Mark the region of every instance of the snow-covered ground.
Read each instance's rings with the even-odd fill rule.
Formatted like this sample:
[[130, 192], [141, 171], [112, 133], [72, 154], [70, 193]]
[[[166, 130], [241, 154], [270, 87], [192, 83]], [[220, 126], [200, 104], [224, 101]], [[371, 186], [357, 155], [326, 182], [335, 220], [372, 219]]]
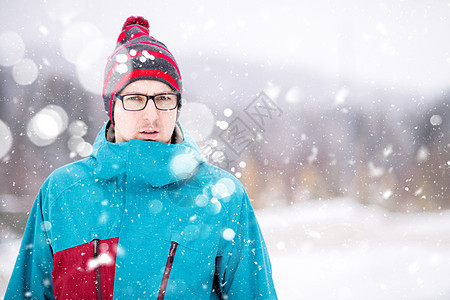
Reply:
[[271, 256], [275, 285], [280, 299], [450, 299], [450, 211], [409, 215], [386, 212], [376, 207], [365, 207], [352, 200], [344, 199], [310, 202], [271, 211], [257, 212], [260, 222]]
[[[406, 215], [386, 212], [376, 207], [365, 207], [352, 200], [345, 199], [307, 202], [284, 208], [268, 209], [257, 213], [271, 256], [274, 278], [279, 299], [450, 299], [450, 211]], [[19, 244], [18, 240], [8, 241], [3, 240], [0, 244], [0, 295], [4, 295], [4, 291], [11, 272]]]

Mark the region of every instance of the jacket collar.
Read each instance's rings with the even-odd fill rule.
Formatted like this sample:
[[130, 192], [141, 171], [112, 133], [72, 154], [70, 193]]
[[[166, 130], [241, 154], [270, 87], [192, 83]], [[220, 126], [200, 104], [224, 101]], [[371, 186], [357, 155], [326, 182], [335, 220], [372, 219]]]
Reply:
[[198, 147], [193, 139], [183, 128], [179, 123], [177, 123], [178, 131], [185, 138], [180, 144], [169, 144], [149, 141], [133, 140], [123, 143], [116, 143], [108, 142], [106, 138], [106, 132], [110, 122], [107, 122], [101, 129], [94, 143], [91, 156], [96, 162], [94, 169], [95, 174], [100, 178], [109, 179], [124, 174], [128, 183], [136, 186], [149, 185], [154, 188], [161, 187], [188, 179], [193, 175], [200, 164], [204, 162], [200, 154]]

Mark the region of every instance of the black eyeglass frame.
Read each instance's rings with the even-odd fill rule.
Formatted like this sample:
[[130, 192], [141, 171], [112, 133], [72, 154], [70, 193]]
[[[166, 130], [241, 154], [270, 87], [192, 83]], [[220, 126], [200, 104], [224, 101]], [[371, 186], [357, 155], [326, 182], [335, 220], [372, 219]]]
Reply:
[[[181, 95], [178, 93], [162, 93], [151, 96], [142, 94], [136, 94], [132, 94], [119, 95], [117, 94], [114, 96], [116, 97], [122, 101], [122, 105], [125, 111], [140, 111], [145, 109], [147, 105], [149, 100], [152, 100], [154, 104], [156, 109], [163, 111], [170, 111], [178, 108], [181, 99]], [[146, 97], [146, 102], [143, 108], [134, 110], [126, 109], [125, 107], [124, 100], [123, 102], [125, 96], [142, 96]], [[155, 97], [159, 96], [163, 96], [161, 95], [174, 95], [177, 97], [177, 101], [175, 107], [173, 108], [168, 109], [164, 109], [158, 108], [158, 107], [155, 101]]]

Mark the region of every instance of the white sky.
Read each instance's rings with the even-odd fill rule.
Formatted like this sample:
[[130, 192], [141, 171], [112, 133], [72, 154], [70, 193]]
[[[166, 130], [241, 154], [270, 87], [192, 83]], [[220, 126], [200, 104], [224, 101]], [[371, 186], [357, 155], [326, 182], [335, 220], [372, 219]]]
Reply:
[[[110, 49], [114, 47], [114, 42], [125, 19], [130, 15], [141, 15], [149, 19], [152, 35], [166, 43], [176, 57], [190, 53], [211, 53], [215, 51], [230, 57], [238, 57], [245, 61], [280, 67], [305, 67], [316, 70], [331, 78], [351, 77], [365, 83], [373, 83], [395, 88], [406, 88], [425, 93], [438, 93], [450, 87], [450, 41], [448, 37], [450, 6], [450, 0], [440, 1], [401, 0], [392, 1], [350, 0], [333, 1], [329, 0], [307, 1], [237, 1], [220, 2], [214, 1], [128, 1], [72, 1], [50, 0], [45, 1], [1, 0], [0, 19], [0, 32], [13, 30], [20, 34], [28, 43], [59, 39], [67, 28], [79, 21], [89, 22], [98, 29], [106, 40], [111, 41]], [[39, 30], [43, 26], [49, 31], [44, 40]]]

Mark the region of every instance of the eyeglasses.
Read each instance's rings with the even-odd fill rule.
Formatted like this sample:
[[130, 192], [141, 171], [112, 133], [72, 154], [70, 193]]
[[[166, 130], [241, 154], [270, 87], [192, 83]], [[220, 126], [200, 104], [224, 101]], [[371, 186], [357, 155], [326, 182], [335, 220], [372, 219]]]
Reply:
[[119, 95], [115, 96], [122, 101], [123, 106], [124, 110], [131, 111], [139, 111], [145, 109], [149, 100], [153, 100], [155, 106], [158, 110], [167, 111], [177, 108], [178, 101], [181, 96], [180, 94], [172, 93], [162, 93], [164, 94], [159, 94], [151, 96], [139, 94]]

